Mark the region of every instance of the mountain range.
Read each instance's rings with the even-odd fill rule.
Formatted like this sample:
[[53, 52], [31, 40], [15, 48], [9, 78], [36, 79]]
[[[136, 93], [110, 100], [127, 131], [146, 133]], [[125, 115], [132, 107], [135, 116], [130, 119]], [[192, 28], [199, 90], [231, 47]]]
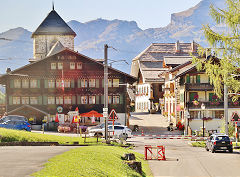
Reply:
[[[128, 73], [130, 72], [131, 60], [152, 43], [164, 43], [175, 42], [178, 40], [182, 42], [190, 42], [193, 40], [205, 47], [207, 44], [205, 40], [201, 29], [203, 24], [208, 24], [217, 30], [221, 29], [221, 26], [216, 26], [209, 15], [209, 6], [212, 4], [220, 8], [224, 7], [225, 0], [203, 0], [195, 6], [185, 11], [172, 14], [170, 24], [165, 27], [157, 28], [151, 28], [144, 30], [138, 27], [137, 23], [134, 21], [127, 21], [115, 19], [115, 20], [98, 19], [83, 23], [73, 20], [68, 22], [68, 25], [75, 31], [77, 35], [75, 39], [75, 50], [83, 54], [96, 59], [103, 58], [103, 47], [105, 43], [117, 50], [109, 49], [109, 60], [121, 60], [125, 59], [129, 64], [128, 66], [123, 62], [113, 63], [113, 67]], [[1, 62], [0, 73], [5, 73], [6, 68], [9, 67], [15, 69], [28, 63], [28, 59], [32, 58], [33, 54], [33, 46], [31, 36], [32, 32], [20, 27], [6, 31], [6, 32], [0, 33], [0, 38], [12, 39], [10, 40], [0, 40], [0, 58]]]

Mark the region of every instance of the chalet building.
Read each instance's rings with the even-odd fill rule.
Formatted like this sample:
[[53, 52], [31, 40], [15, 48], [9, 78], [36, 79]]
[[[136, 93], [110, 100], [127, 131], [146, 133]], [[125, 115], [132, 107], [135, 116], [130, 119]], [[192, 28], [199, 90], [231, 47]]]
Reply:
[[[214, 87], [210, 83], [208, 76], [204, 71], [198, 71], [195, 65], [190, 61], [185, 63], [174, 68], [170, 70], [164, 74], [165, 78], [165, 112], [165, 116], [168, 116], [169, 121], [175, 123], [181, 121], [185, 126], [191, 128], [188, 130], [197, 131], [201, 131], [204, 124], [205, 131], [209, 131], [220, 132], [220, 129], [223, 123], [224, 111], [224, 105], [223, 98], [219, 99], [214, 93]], [[233, 103], [230, 97], [228, 103], [229, 108], [228, 111], [228, 117], [230, 122], [233, 119], [239, 120], [240, 110], [240, 106], [239, 102], [240, 100]]]
[[197, 56], [197, 46], [199, 45], [194, 42], [190, 43], [181, 43], [178, 41], [175, 43], [154, 43], [149, 46], [145, 50], [132, 60], [131, 75], [138, 78], [136, 86], [136, 90], [135, 107], [136, 112], [146, 112], [150, 111], [151, 112], [159, 109], [159, 104], [163, 104], [164, 89], [163, 91], [165, 79], [160, 75], [167, 71], [171, 68], [175, 67], [191, 59], [190, 53]]
[[[104, 76], [104, 66], [102, 62], [88, 57], [74, 51], [74, 41], [75, 33], [53, 9], [44, 20], [32, 35], [34, 42], [33, 59], [30, 60], [30, 64], [24, 66], [13, 71], [9, 71], [0, 77], [0, 83], [6, 86], [6, 110], [8, 114], [22, 115], [28, 118], [33, 118], [35, 122], [41, 124], [44, 117], [55, 119], [56, 112], [65, 116], [71, 111], [73, 111], [78, 107], [80, 113], [84, 113], [93, 110], [102, 113], [104, 102], [103, 98], [104, 90], [103, 86]], [[109, 66], [108, 88], [109, 86], [109, 111], [114, 108], [118, 115], [119, 121], [123, 124], [127, 123], [126, 111], [127, 113], [128, 96], [126, 86], [122, 85], [127, 83], [131, 84], [136, 81], [136, 78], [113, 68]]]

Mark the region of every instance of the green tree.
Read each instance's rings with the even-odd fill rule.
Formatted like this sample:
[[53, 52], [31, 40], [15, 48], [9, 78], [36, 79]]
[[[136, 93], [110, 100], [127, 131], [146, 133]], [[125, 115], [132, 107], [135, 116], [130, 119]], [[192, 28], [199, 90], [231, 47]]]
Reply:
[[[193, 63], [197, 63], [197, 70], [205, 70], [208, 75], [210, 79], [210, 83], [214, 85], [214, 90], [218, 97], [222, 97], [222, 90], [225, 83], [228, 87], [229, 91], [233, 97], [234, 101], [238, 99], [240, 91], [240, 83], [239, 77], [240, 55], [240, 0], [226, 0], [226, 8], [222, 9], [215, 7], [212, 4], [210, 7], [210, 14], [216, 23], [218, 25], [225, 26], [226, 30], [221, 32], [217, 32], [211, 29], [209, 25], [203, 25], [203, 31], [210, 48], [205, 48], [199, 47], [199, 52], [200, 56], [213, 56], [206, 60], [202, 60], [194, 57]], [[214, 57], [219, 59], [219, 62], [215, 62]]]

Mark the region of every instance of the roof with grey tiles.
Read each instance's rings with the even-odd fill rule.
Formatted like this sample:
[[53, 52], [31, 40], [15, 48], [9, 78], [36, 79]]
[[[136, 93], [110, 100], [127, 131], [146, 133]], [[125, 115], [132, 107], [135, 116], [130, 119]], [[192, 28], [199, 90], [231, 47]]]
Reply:
[[172, 43], [153, 43], [142, 52], [136, 57], [132, 60], [135, 61], [139, 61], [139, 64], [140, 70], [146, 82], [148, 81], [160, 82], [164, 81], [162, 77], [159, 77], [162, 72], [166, 70], [163, 66], [163, 64], [164, 60], [168, 64], [180, 65], [188, 61], [192, 58], [190, 55], [191, 52], [194, 56], [198, 56], [197, 52], [198, 44], [193, 41], [192, 43], [178, 43], [180, 42]]
[[57, 41], [53, 46], [47, 55], [48, 56], [50, 56], [56, 54], [64, 49], [64, 47], [60, 41]]
[[52, 10], [39, 26], [36, 30], [36, 31], [32, 33], [32, 37], [35, 35], [72, 35], [76, 36], [76, 34], [67, 24], [58, 14], [55, 10]]

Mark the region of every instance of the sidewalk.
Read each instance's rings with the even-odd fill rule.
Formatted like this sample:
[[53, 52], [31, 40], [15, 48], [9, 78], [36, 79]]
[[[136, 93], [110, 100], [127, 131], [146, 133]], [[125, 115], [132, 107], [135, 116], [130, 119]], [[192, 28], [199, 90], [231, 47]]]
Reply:
[[144, 134], [145, 135], [180, 135], [183, 133], [175, 129], [175, 127], [174, 126], [174, 131], [168, 131], [167, 128], [169, 125], [167, 118], [166, 118], [160, 114], [155, 114], [141, 113], [137, 113], [133, 112], [135, 113], [131, 113], [130, 122], [130, 127], [132, 130], [134, 125], [138, 125], [139, 126], [139, 130], [140, 131], [131, 133], [134, 135], [138, 134], [138, 135], [142, 134], [142, 130]]

